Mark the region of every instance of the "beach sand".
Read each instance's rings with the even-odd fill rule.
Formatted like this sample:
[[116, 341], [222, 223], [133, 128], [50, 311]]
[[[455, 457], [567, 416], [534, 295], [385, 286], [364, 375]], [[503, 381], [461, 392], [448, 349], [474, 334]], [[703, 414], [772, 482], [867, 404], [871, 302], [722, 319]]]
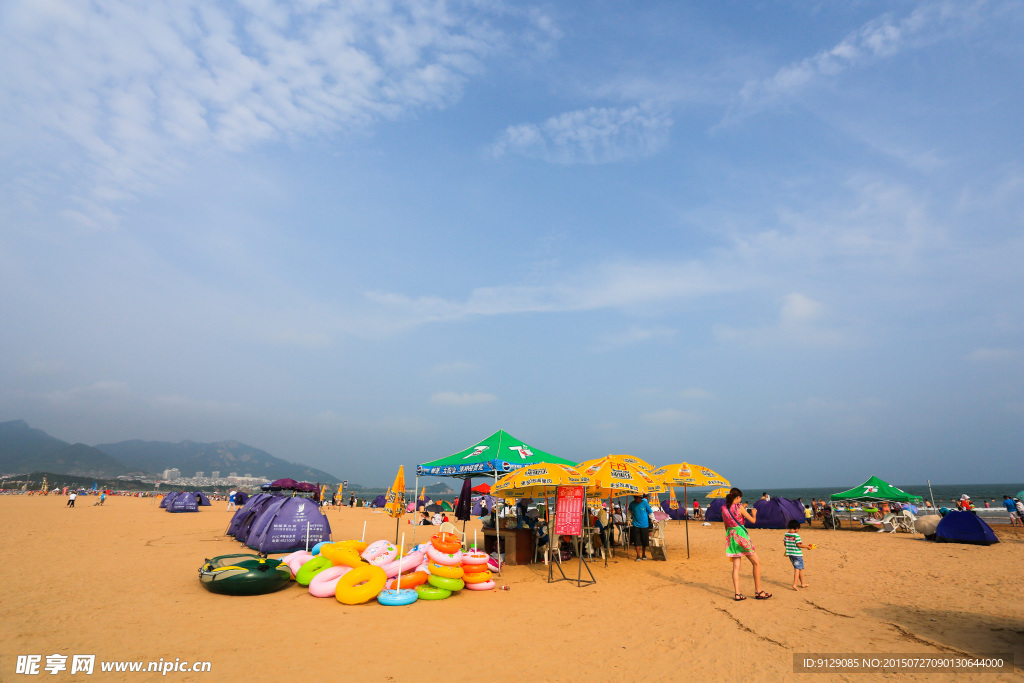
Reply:
[[[806, 553], [808, 589], [792, 591], [792, 567], [782, 553], [782, 530], [752, 530], [772, 600], [755, 602], [749, 564], [743, 568], [744, 602], [734, 602], [722, 525], [689, 524], [690, 556], [687, 560], [683, 522], [669, 522], [667, 561], [635, 562], [621, 554], [608, 565], [592, 563], [597, 585], [547, 584], [545, 565], [508, 567], [498, 582], [511, 590], [458, 594], [447, 600], [391, 609], [375, 603], [347, 607], [332, 599], [316, 599], [295, 584], [269, 596], [235, 597], [210, 594], [199, 585], [196, 572], [205, 558], [247, 550], [223, 535], [231, 515], [221, 502], [196, 514], [168, 514], [152, 499], [110, 497], [103, 508], [87, 496], [71, 511], [60, 496], [0, 496], [1, 536], [8, 559], [0, 627], [0, 681], [36, 679], [14, 674], [18, 654], [69, 655], [95, 653], [97, 660], [211, 661], [210, 673], [128, 674], [95, 672], [92, 676], [39, 673], [45, 680], [243, 680], [305, 673], [323, 680], [444, 681], [470, 675], [496, 681], [561, 680], [709, 679], [727, 676], [753, 681], [793, 679], [793, 653], [926, 653], [934, 655], [1013, 653], [1018, 672], [985, 676], [985, 680], [1020, 680], [1024, 664], [1024, 538], [1019, 529], [996, 528], [1002, 543], [989, 547], [931, 543], [910, 535], [811, 529], [802, 536], [820, 547]], [[395, 520], [363, 508], [329, 512], [335, 539], [358, 538], [368, 521], [367, 539], [394, 538]], [[831, 674], [821, 680], [872, 680], [896, 675]], [[953, 680], [954, 674], [899, 674], [901, 680]], [[403, 520], [400, 529], [411, 542], [412, 527]], [[419, 527], [416, 539], [424, 541], [428, 528]]]

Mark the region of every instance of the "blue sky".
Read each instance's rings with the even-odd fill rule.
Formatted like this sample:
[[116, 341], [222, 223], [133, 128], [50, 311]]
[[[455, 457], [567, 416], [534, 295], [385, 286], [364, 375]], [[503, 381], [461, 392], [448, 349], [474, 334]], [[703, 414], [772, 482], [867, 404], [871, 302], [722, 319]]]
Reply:
[[609, 453], [633, 453], [658, 464], [687, 461], [711, 466], [742, 486], [854, 485], [872, 473], [897, 482], [979, 482], [1024, 480], [1024, 234], [1024, 4], [1017, 2], [395, 2], [91, 2], [16, 0], [0, 6], [0, 316], [0, 419], [21, 419], [69, 441], [236, 439], [364, 484], [383, 484], [396, 470], [455, 452], [501, 428], [549, 452], [581, 460]]

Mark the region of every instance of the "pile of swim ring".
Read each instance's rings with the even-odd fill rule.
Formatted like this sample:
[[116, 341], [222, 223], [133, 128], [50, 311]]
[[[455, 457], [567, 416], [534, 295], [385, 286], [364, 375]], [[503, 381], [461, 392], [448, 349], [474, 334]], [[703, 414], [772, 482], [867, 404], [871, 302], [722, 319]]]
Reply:
[[241, 595], [259, 594], [280, 588], [292, 579], [315, 597], [324, 598], [334, 597], [343, 604], [356, 606], [375, 599], [383, 605], [406, 605], [421, 600], [442, 600], [461, 590], [485, 591], [495, 588], [487, 554], [475, 551], [462, 552], [460, 537], [450, 533], [437, 533], [426, 543], [415, 546], [403, 556], [394, 544], [384, 540], [368, 543], [356, 540], [318, 543], [311, 551], [296, 551], [278, 560], [263, 558], [253, 555], [229, 555], [208, 560], [200, 571], [202, 583], [211, 591]]
[[291, 577], [288, 567], [280, 561], [249, 554], [230, 554], [207, 559], [199, 570], [199, 579], [204, 588], [214, 593], [232, 595], [258, 595], [273, 592], [287, 585]]
[[486, 553], [477, 551], [469, 551], [464, 553], [462, 558], [463, 580], [467, 590], [482, 591], [493, 590], [495, 586], [489, 564], [489, 557]]

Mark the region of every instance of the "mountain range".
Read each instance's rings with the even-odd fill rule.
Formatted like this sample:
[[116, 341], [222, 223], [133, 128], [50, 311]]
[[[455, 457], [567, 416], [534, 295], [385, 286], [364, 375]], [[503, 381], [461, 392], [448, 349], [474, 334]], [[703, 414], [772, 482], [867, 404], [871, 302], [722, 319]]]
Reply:
[[337, 483], [339, 478], [323, 471], [304, 465], [285, 461], [257, 448], [235, 441], [204, 443], [185, 441], [178, 443], [132, 440], [92, 447], [81, 443], [70, 444], [32, 427], [22, 420], [0, 422], [0, 473], [42, 471], [85, 476], [110, 477], [131, 473], [142, 473], [159, 476], [167, 469], [176, 468], [187, 478], [202, 470], [207, 477], [215, 470], [226, 476], [233, 472], [241, 476], [247, 474], [269, 480], [286, 477], [302, 481]]

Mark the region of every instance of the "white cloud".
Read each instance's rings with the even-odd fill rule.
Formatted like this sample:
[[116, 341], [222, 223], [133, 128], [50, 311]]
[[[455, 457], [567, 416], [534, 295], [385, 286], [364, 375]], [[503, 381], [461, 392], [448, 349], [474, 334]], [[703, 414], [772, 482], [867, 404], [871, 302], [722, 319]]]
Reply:
[[119, 0], [84, 5], [66, 0], [8, 2], [0, 28], [0, 58], [7, 67], [0, 71], [0, 122], [42, 150], [37, 162], [54, 171], [53, 158], [61, 159], [60, 172], [68, 181], [80, 176], [76, 199], [61, 208], [82, 223], [110, 225], [105, 206], [151, 187], [163, 174], [180, 168], [185, 155], [213, 149], [238, 150], [266, 140], [344, 131], [419, 108], [444, 106], [458, 96], [466, 77], [481, 70], [481, 60], [495, 49], [500, 37], [481, 17], [474, 3], [407, 4], [388, 0], [372, 3], [249, 1], [233, 4], [198, 1], [135, 3]]
[[601, 164], [641, 158], [653, 155], [667, 144], [672, 121], [667, 111], [650, 103], [624, 108], [591, 108], [564, 113], [548, 119], [540, 124], [521, 124], [508, 127], [491, 147], [492, 152], [497, 158], [505, 154], [517, 154], [559, 164]]
[[464, 406], [484, 404], [493, 402], [497, 400], [497, 396], [487, 393], [480, 392], [474, 393], [439, 392], [432, 395], [430, 399], [430, 403], [441, 405], [458, 406]]
[[676, 409], [665, 409], [640, 415], [640, 420], [648, 424], [661, 425], [666, 425], [684, 423], [693, 423], [698, 421], [698, 416], [692, 413]]
[[748, 81], [739, 92], [739, 102], [726, 113], [725, 123], [761, 110], [781, 100], [792, 97], [822, 81], [839, 77], [846, 71], [891, 58], [903, 51], [931, 45], [961, 34], [980, 22], [980, 14], [986, 2], [924, 2], [902, 20], [886, 15], [868, 22], [835, 45], [812, 56], [780, 68], [770, 78]]
[[968, 355], [968, 359], [975, 362], [996, 363], [1002, 363], [1016, 361], [1024, 357], [1024, 351], [1019, 349], [1001, 348], [977, 348]]
[[478, 364], [467, 361], [454, 361], [454, 362], [438, 364], [431, 367], [429, 373], [433, 375], [442, 375], [462, 373], [471, 371], [478, 368]]
[[783, 297], [780, 318], [782, 324], [800, 324], [818, 318], [824, 310], [824, 306], [819, 302], [813, 300], [799, 293], [794, 292]]
[[836, 346], [848, 344], [852, 341], [844, 332], [836, 328], [826, 326], [818, 322], [826, 310], [823, 304], [795, 291], [781, 298], [778, 321], [775, 325], [745, 329], [741, 329], [722, 325], [716, 326], [714, 330], [719, 339], [758, 345], [769, 344], [819, 346]]
[[664, 338], [674, 336], [677, 332], [676, 330], [664, 327], [658, 326], [649, 328], [633, 327], [618, 333], [602, 335], [600, 340], [605, 347], [609, 348], [613, 348], [632, 345], [660, 338]]
[[712, 393], [701, 388], [697, 387], [692, 387], [680, 392], [680, 396], [685, 399], [703, 399], [713, 397]]

